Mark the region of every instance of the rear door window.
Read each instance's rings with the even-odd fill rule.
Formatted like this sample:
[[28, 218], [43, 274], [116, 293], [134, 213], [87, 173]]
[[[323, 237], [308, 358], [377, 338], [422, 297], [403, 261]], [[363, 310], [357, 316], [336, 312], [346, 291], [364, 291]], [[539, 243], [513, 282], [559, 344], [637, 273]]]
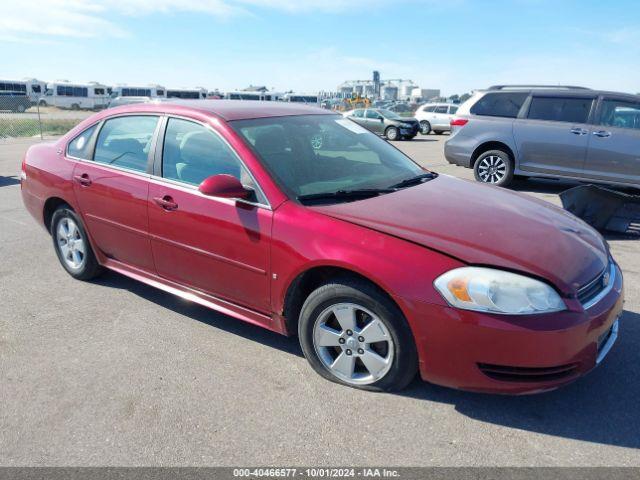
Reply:
[[446, 106], [439, 106], [435, 108], [435, 113], [446, 114], [448, 110], [448, 107]]
[[364, 110], [360, 109], [356, 109], [358, 110], [354, 110], [353, 115], [353, 117], [360, 118], [362, 118], [364, 115]]
[[611, 99], [604, 99], [600, 109], [599, 124], [606, 126], [640, 130], [640, 103]]
[[371, 119], [378, 119], [380, 118], [380, 114], [377, 111], [373, 110], [367, 110], [366, 113], [366, 118]]
[[526, 92], [496, 92], [494, 93], [488, 93], [483, 96], [471, 107], [470, 112], [475, 115], [513, 118], [517, 117], [519, 111], [529, 94]]
[[106, 121], [97, 138], [94, 159], [98, 163], [115, 166], [141, 172], [146, 172], [151, 143], [158, 121], [158, 116], [125, 116], [110, 119]]
[[594, 100], [590, 98], [572, 98], [550, 97], [533, 97], [529, 109], [528, 118], [531, 119], [573, 123], [586, 123]]

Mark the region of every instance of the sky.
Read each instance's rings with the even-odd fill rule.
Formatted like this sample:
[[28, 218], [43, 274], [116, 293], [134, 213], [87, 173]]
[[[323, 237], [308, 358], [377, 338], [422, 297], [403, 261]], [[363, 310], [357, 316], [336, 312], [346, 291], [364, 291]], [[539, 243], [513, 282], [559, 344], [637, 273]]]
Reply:
[[411, 79], [423, 88], [439, 88], [444, 95], [459, 94], [494, 84], [519, 83], [570, 84], [627, 92], [640, 92], [640, 0], [597, 1], [593, 0], [135, 0], [46, 0], [32, 1], [0, 0], [0, 79], [31, 77], [49, 81], [64, 79], [79, 82], [97, 81], [107, 84], [127, 83], [131, 85], [161, 84], [167, 87], [202, 86], [209, 89], [232, 90], [260, 84], [279, 91], [314, 92], [334, 89], [345, 79], [371, 79], [373, 69], [380, 70], [382, 78]]

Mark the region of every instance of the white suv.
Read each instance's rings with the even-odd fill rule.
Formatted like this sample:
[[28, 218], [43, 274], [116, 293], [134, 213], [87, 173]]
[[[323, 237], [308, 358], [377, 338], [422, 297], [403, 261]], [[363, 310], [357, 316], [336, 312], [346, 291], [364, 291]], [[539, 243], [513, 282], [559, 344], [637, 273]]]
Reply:
[[441, 134], [446, 131], [450, 131], [450, 122], [456, 113], [458, 108], [458, 105], [446, 103], [427, 103], [418, 108], [414, 116], [420, 123], [421, 133], [425, 135], [430, 133], [432, 131], [436, 134]]

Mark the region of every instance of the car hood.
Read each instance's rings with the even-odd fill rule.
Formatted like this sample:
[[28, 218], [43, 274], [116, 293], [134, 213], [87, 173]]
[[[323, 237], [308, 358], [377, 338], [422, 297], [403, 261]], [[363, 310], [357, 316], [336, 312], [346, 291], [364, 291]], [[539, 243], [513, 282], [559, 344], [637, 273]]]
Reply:
[[436, 179], [392, 193], [360, 201], [310, 207], [329, 216], [398, 237], [454, 257], [468, 264], [492, 266], [525, 273], [545, 279], [553, 284], [565, 294], [574, 294], [576, 290], [597, 276], [608, 265], [608, 249], [601, 236], [587, 224], [560, 208], [538, 199], [501, 188], [440, 175]]

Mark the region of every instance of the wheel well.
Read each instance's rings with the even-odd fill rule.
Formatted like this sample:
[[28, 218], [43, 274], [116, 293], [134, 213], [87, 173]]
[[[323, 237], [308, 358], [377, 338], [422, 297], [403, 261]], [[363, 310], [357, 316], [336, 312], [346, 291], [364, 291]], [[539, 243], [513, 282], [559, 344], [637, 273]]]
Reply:
[[56, 197], [50, 197], [45, 203], [43, 211], [43, 220], [47, 231], [51, 231], [51, 222], [53, 214], [61, 205], [65, 205], [70, 207], [67, 202], [60, 198]]
[[478, 157], [483, 153], [490, 150], [502, 150], [506, 152], [510, 157], [513, 163], [515, 157], [510, 147], [504, 143], [496, 141], [490, 141], [482, 144], [475, 149], [471, 157], [470, 167], [473, 168]]
[[386, 297], [397, 306], [396, 302], [393, 299], [388, 293], [374, 282], [362, 275], [351, 270], [339, 267], [326, 266], [312, 268], [302, 273], [292, 281], [285, 296], [283, 317], [285, 317], [287, 332], [291, 335], [297, 335], [297, 328], [300, 312], [305, 301], [312, 292], [320, 286], [331, 280], [338, 279], [350, 279], [362, 281], [368, 283]]

